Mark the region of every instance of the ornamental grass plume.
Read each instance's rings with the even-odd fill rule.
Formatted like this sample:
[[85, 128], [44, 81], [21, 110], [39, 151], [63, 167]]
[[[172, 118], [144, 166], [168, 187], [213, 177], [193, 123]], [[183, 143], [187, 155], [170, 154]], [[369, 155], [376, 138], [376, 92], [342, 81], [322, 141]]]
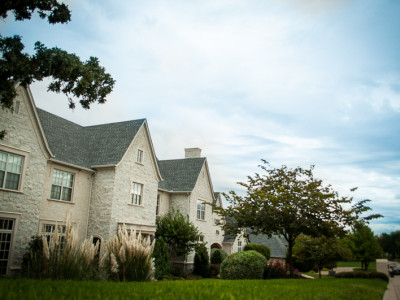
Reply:
[[79, 245], [79, 240], [70, 217], [66, 217], [65, 226], [56, 224], [52, 233], [50, 236], [42, 235], [42, 255], [34, 255], [30, 248], [27, 249], [28, 256], [30, 256], [28, 269], [25, 275], [29, 277], [38, 278], [65, 279], [84, 280], [93, 280], [99, 278], [99, 264], [96, 255], [98, 253], [99, 245], [93, 245], [91, 237], [85, 240]]
[[151, 255], [154, 248], [154, 243], [151, 243], [148, 237], [142, 239], [141, 232], [132, 231], [130, 235], [124, 226], [119, 229], [117, 234], [106, 243], [106, 252], [102, 260], [101, 264], [108, 274], [109, 279], [121, 281], [147, 281], [151, 279], [152, 263], [152, 259]]

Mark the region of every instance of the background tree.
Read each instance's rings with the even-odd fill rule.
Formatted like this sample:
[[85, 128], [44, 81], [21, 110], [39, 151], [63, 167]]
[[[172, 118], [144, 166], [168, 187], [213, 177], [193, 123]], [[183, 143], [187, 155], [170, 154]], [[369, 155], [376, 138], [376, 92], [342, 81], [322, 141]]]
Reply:
[[378, 237], [378, 241], [381, 247], [385, 253], [388, 253], [391, 259], [395, 259], [400, 257], [400, 231], [395, 231], [388, 234], [387, 233], [383, 233]]
[[360, 223], [354, 225], [353, 231], [350, 237], [352, 244], [352, 252], [356, 259], [361, 261], [362, 269], [366, 271], [368, 270], [369, 263], [377, 258], [381, 257], [382, 253], [382, 249], [379, 244], [377, 239], [374, 235], [371, 229], [364, 223], [360, 222]]
[[313, 236], [331, 236], [344, 234], [346, 225], [352, 224], [356, 220], [361, 218], [368, 222], [371, 218], [375, 218], [381, 215], [374, 215], [362, 218], [360, 214], [370, 209], [365, 203], [370, 200], [365, 200], [358, 202], [346, 211], [342, 205], [351, 203], [353, 198], [339, 197], [338, 193], [333, 190], [330, 185], [324, 185], [322, 180], [315, 178], [313, 174], [313, 167], [306, 169], [299, 167], [291, 169], [285, 166], [278, 168], [273, 168], [263, 159], [264, 165], [259, 166], [267, 174], [261, 175], [257, 173], [252, 177], [248, 176], [247, 183], [240, 182], [239, 184], [247, 189], [247, 194], [242, 197], [232, 191], [224, 195], [231, 205], [225, 209], [215, 207], [213, 208], [226, 218], [234, 218], [236, 222], [227, 222], [223, 226], [226, 234], [238, 234], [241, 228], [250, 227], [255, 234], [262, 233], [267, 235], [278, 234], [283, 236], [288, 243], [288, 257], [290, 268], [290, 274], [293, 275], [293, 264], [292, 253], [296, 238], [301, 234]]
[[296, 258], [296, 262], [303, 263], [311, 265], [317, 269], [319, 274], [319, 278], [321, 278], [321, 270], [324, 268], [331, 268], [338, 261], [342, 259], [351, 255], [350, 250], [342, 246], [340, 242], [337, 238], [333, 237], [328, 238], [324, 236], [316, 237], [301, 235], [296, 239], [296, 242], [293, 248], [293, 254]]
[[172, 211], [162, 216], [156, 220], [156, 224], [157, 228], [155, 233], [155, 237], [158, 241], [158, 239], [162, 238], [168, 246], [170, 258], [186, 255], [195, 248], [197, 244], [199, 236], [198, 231], [196, 227], [193, 223], [189, 221], [189, 217], [181, 214], [179, 210], [177, 211]]
[[[35, 42], [35, 55], [23, 53], [24, 46], [21, 36], [6, 37], [0, 36], [0, 105], [2, 109], [12, 109], [14, 99], [16, 95], [16, 84], [20, 84], [26, 87], [34, 81], [40, 81], [50, 76], [52, 80], [47, 90], [67, 95], [70, 108], [75, 108], [75, 97], [84, 108], [89, 109], [93, 102], [104, 103], [108, 94], [112, 91], [115, 81], [99, 64], [99, 60], [92, 56], [86, 62], [82, 62], [79, 57], [56, 47], [49, 49], [39, 42]], [[8, 14], [12, 13], [16, 21], [29, 20], [36, 9], [41, 19], [46, 19], [50, 24], [67, 23], [71, 20], [71, 14], [68, 6], [55, 0], [5, 0], [0, 2], [0, 20], [7, 18]], [[0, 136], [4, 136], [5, 132], [1, 131]]]

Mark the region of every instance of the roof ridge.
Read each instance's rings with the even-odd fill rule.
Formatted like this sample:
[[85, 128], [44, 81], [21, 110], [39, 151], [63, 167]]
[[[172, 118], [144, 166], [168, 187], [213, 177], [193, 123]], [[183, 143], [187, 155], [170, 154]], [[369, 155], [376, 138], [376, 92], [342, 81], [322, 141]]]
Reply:
[[120, 124], [127, 123], [136, 122], [140, 121], [142, 123], [148, 119], [144, 118], [141, 118], [143, 119], [136, 119], [123, 121], [115, 122], [106, 123], [94, 125], [84, 126], [81, 127], [85, 128], [89, 128], [105, 126], [110, 125]]
[[194, 158], [186, 158], [174, 159], [170, 159], [160, 160], [159, 158], [158, 162], [171, 161], [182, 161], [193, 160], [202, 159], [206, 159], [206, 157], [196, 157]]

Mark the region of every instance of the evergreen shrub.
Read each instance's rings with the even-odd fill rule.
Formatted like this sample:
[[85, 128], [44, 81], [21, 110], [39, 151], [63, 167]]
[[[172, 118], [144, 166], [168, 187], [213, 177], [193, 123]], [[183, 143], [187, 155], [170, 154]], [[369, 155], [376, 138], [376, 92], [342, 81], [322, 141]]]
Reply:
[[253, 250], [258, 252], [264, 256], [267, 260], [270, 259], [270, 251], [269, 247], [263, 245], [257, 244], [250, 244], [252, 243], [248, 244], [244, 247], [244, 251], [248, 251]]
[[210, 268], [209, 261], [209, 257], [207, 249], [205, 245], [206, 244], [200, 244], [196, 246], [194, 261], [194, 267], [193, 274], [195, 274], [200, 275], [204, 277], [209, 277]]
[[154, 275], [155, 279], [159, 280], [163, 278], [165, 276], [170, 274], [170, 264], [168, 247], [164, 240], [161, 237], [155, 241], [155, 244], [152, 256], [153, 256], [154, 260], [154, 264], [155, 270]]
[[226, 252], [220, 249], [213, 249], [211, 256], [211, 264], [221, 264], [223, 261], [228, 255]]
[[245, 251], [234, 253], [230, 255], [222, 262], [220, 271], [221, 271], [220, 275], [222, 279], [262, 279], [263, 277], [264, 267], [266, 263], [266, 258], [261, 254], [253, 250]]

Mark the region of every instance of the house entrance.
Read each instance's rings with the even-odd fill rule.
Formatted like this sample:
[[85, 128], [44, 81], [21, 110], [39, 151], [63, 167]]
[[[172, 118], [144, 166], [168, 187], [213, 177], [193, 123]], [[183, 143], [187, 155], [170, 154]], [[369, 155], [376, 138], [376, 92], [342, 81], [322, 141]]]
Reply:
[[218, 243], [214, 243], [211, 245], [211, 249], [222, 249], [222, 246]]
[[0, 275], [6, 275], [7, 271], [8, 263], [8, 261], [10, 254], [11, 245], [13, 229], [15, 221], [14, 219], [2, 218], [0, 218]]

